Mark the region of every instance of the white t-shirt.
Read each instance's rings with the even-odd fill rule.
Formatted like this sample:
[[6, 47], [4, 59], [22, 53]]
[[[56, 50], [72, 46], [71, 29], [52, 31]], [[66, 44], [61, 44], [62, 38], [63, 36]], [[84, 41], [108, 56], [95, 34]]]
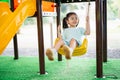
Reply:
[[72, 38], [76, 40], [78, 43], [78, 45], [81, 45], [82, 43], [82, 38], [85, 34], [83, 33], [85, 33], [85, 29], [81, 27], [76, 27], [72, 28], [67, 28], [63, 30], [62, 37], [66, 45], [69, 45], [69, 41], [70, 42]]

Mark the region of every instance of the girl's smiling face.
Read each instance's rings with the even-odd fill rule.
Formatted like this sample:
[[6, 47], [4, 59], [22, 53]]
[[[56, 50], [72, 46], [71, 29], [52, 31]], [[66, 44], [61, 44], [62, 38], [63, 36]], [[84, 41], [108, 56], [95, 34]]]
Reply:
[[79, 21], [78, 16], [74, 14], [73, 14], [70, 16], [69, 17], [66, 21], [70, 28], [71, 27], [76, 27], [78, 25]]

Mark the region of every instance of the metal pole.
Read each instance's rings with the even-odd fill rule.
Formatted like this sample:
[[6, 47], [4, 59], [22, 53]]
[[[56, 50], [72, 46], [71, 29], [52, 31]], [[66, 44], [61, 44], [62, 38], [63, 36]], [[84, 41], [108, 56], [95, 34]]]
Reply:
[[17, 39], [17, 35], [16, 33], [13, 39], [14, 45], [14, 59], [18, 59], [19, 58], [18, 51], [18, 46], [17, 42], [18, 44]]
[[103, 76], [103, 62], [102, 64], [103, 60], [102, 49], [103, 48], [102, 45], [102, 0], [96, 0], [96, 69], [97, 67], [96, 72], [96, 77], [98, 78], [102, 78]]
[[[57, 28], [59, 24], [60, 26], [60, 2], [58, 0], [56, 8], [57, 16]], [[58, 61], [62, 61], [62, 55], [58, 53]]]
[[40, 74], [45, 74], [45, 66], [44, 53], [44, 46], [43, 33], [43, 26], [42, 13], [42, 0], [37, 0], [36, 3], [37, 1], [36, 5], [37, 3], [37, 20], [38, 34], [38, 42], [39, 56], [39, 66]]
[[107, 0], [103, 0], [103, 62], [107, 62]]
[[[18, 59], [19, 58], [18, 53], [18, 44], [17, 39], [17, 35], [16, 33], [13, 39], [14, 47], [14, 59]], [[14, 11], [14, 0], [10, 0], [11, 10]]]

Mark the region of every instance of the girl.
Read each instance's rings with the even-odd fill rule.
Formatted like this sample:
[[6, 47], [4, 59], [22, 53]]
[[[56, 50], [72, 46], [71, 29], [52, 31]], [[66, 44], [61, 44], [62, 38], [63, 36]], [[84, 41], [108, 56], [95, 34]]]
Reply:
[[72, 56], [73, 50], [77, 47], [75, 46], [80, 46], [82, 43], [82, 37], [85, 35], [90, 35], [90, 26], [89, 21], [89, 17], [87, 14], [86, 21], [86, 29], [79, 27], [77, 27], [77, 26], [79, 22], [79, 20], [77, 14], [73, 12], [70, 12], [70, 14], [69, 12], [63, 20], [63, 31], [61, 35], [60, 31], [61, 33], [60, 28], [60, 26], [58, 26], [58, 36], [60, 39], [57, 43], [53, 48], [49, 48], [46, 50], [46, 54], [49, 60], [54, 60], [53, 54], [57, 52], [61, 46], [63, 46], [63, 50], [65, 54], [65, 58], [67, 59], [71, 59], [71, 54]]

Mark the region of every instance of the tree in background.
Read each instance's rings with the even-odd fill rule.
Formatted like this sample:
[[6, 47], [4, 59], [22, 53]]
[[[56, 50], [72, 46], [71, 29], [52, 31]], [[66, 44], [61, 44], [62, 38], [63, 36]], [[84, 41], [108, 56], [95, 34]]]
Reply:
[[107, 0], [108, 6], [107, 5], [108, 13], [107, 11], [108, 15], [108, 19], [112, 19], [119, 18], [120, 20], [120, 5], [119, 7], [120, 3], [120, 0]]
[[118, 10], [117, 13], [118, 11], [117, 16], [120, 20], [120, 0], [114, 0], [113, 6], [114, 5], [117, 9]]
[[[107, 11], [108, 19], [116, 19], [116, 18], [120, 19], [120, 0], [107, 0]], [[61, 16], [61, 21], [65, 15], [70, 11], [73, 11], [81, 9], [84, 10], [85, 7], [87, 3], [80, 3], [76, 4], [78, 3], [74, 3], [70, 4], [72, 3], [69, 3], [65, 4], [61, 4], [61, 8], [60, 6], [61, 10], [61, 14], [60, 12]], [[25, 24], [27, 25], [28, 24], [32, 24], [36, 23], [35, 20], [36, 19], [28, 18], [30, 19], [26, 19]], [[45, 23], [49, 22], [48, 18], [44, 18]], [[93, 7], [95, 7], [94, 5]]]
[[66, 15], [68, 11], [73, 11], [78, 9], [78, 6], [70, 4], [71, 3], [66, 3], [68, 4], [61, 4], [61, 18], [62, 18]]

